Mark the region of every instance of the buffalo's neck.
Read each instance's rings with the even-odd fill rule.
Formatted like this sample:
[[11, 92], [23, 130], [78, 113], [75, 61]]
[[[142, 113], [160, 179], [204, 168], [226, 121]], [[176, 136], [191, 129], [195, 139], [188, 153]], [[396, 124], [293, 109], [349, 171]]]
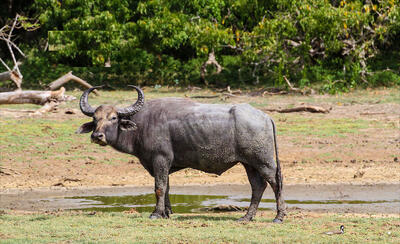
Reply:
[[116, 141], [116, 142], [110, 144], [113, 148], [121, 152], [128, 153], [134, 155], [136, 155], [134, 143], [135, 143], [135, 133], [130, 131], [119, 131], [118, 137]]

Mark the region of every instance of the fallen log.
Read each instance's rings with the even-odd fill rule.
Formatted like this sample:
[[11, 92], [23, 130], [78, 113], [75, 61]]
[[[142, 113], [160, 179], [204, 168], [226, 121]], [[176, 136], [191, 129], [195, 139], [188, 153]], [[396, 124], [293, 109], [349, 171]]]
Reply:
[[301, 106], [292, 108], [280, 109], [263, 109], [264, 111], [269, 112], [287, 113], [296, 112], [302, 112], [321, 113], [329, 113], [329, 110], [321, 107], [305, 105], [306, 106]]
[[[62, 76], [56, 80], [52, 82], [48, 85], [48, 88], [53, 91], [64, 85], [66, 83], [72, 80], [87, 88], [91, 88], [93, 86], [91, 85], [82, 79], [72, 74], [72, 71], [71, 71], [66, 74]], [[95, 90], [92, 92], [95, 93], [97, 95], [99, 95], [99, 93]]]
[[43, 105], [51, 101], [55, 101], [59, 102], [66, 101], [70, 101], [76, 98], [72, 96], [65, 95], [65, 89], [66, 88], [62, 87], [58, 90], [54, 91], [21, 91], [21, 90], [10, 92], [6, 92], [0, 93], [0, 104], [21, 104], [28, 103], [40, 105]]
[[55, 101], [51, 101], [46, 103], [43, 106], [32, 113], [35, 115], [41, 115], [41, 114], [49, 112], [55, 110], [56, 108], [60, 103], [61, 102]]
[[281, 95], [288, 94], [288, 93], [287, 91], [283, 91], [273, 92], [265, 91], [262, 93], [262, 97], [264, 97], [266, 95]]

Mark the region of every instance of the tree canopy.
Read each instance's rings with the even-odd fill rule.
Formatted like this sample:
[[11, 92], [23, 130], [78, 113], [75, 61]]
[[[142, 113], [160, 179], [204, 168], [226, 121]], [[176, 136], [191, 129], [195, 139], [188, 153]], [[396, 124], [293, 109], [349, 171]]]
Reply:
[[[284, 77], [301, 87], [319, 83], [321, 89], [328, 91], [345, 91], [355, 86], [400, 85], [400, 45], [398, 41], [400, 34], [400, 0], [341, 0], [215, 0], [171, 1], [153, 0], [146, 1], [128, 0], [111, 0], [107, 1], [93, 0], [82, 1], [74, 0], [35, 0], [22, 5], [22, 1], [10, 0], [4, 4], [2, 23], [10, 22], [16, 13], [39, 20], [40, 28], [32, 34], [21, 33], [18, 41], [28, 55], [21, 67], [26, 84], [45, 84], [70, 70], [95, 84], [106, 83], [123, 88], [127, 84], [152, 85], [178, 85], [201, 84], [200, 73], [201, 67], [211, 52], [215, 54], [216, 60], [223, 68], [219, 74], [209, 68], [206, 78], [211, 85], [220, 86], [264, 85], [271, 86], [284, 86]], [[5, 46], [0, 46], [2, 55], [6, 54]]]

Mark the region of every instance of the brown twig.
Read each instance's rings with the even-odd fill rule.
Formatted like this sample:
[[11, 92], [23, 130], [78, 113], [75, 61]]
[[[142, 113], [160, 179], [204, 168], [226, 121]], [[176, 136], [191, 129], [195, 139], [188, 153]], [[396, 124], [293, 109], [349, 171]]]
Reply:
[[313, 94], [316, 92], [313, 89], [305, 87], [304, 89], [297, 88], [293, 86], [287, 78], [288, 77], [284, 76], [283, 77], [289, 88], [289, 90], [297, 93], [301, 93], [303, 95], [309, 94]]
[[192, 96], [189, 98], [199, 99], [208, 98], [206, 99], [211, 98], [217, 98], [221, 96], [219, 95], [208, 95], [210, 96], [206, 95], [195, 95], [197, 96]]
[[360, 115], [380, 115], [385, 114], [387, 113], [381, 112], [363, 112], [365, 113], [360, 113]]
[[10, 175], [12, 174], [2, 171], [3, 170], [7, 170], [16, 174], [21, 174], [19, 172], [15, 171], [15, 170], [0, 166], [0, 172], [4, 174]]

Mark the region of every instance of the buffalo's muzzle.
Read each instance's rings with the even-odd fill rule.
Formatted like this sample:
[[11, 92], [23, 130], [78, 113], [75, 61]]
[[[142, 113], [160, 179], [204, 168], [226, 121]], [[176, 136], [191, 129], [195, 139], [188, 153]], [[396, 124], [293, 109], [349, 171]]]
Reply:
[[96, 143], [102, 146], [108, 145], [107, 144], [106, 140], [105, 135], [104, 133], [95, 132], [93, 133], [92, 133], [91, 137], [91, 141], [94, 143]]

